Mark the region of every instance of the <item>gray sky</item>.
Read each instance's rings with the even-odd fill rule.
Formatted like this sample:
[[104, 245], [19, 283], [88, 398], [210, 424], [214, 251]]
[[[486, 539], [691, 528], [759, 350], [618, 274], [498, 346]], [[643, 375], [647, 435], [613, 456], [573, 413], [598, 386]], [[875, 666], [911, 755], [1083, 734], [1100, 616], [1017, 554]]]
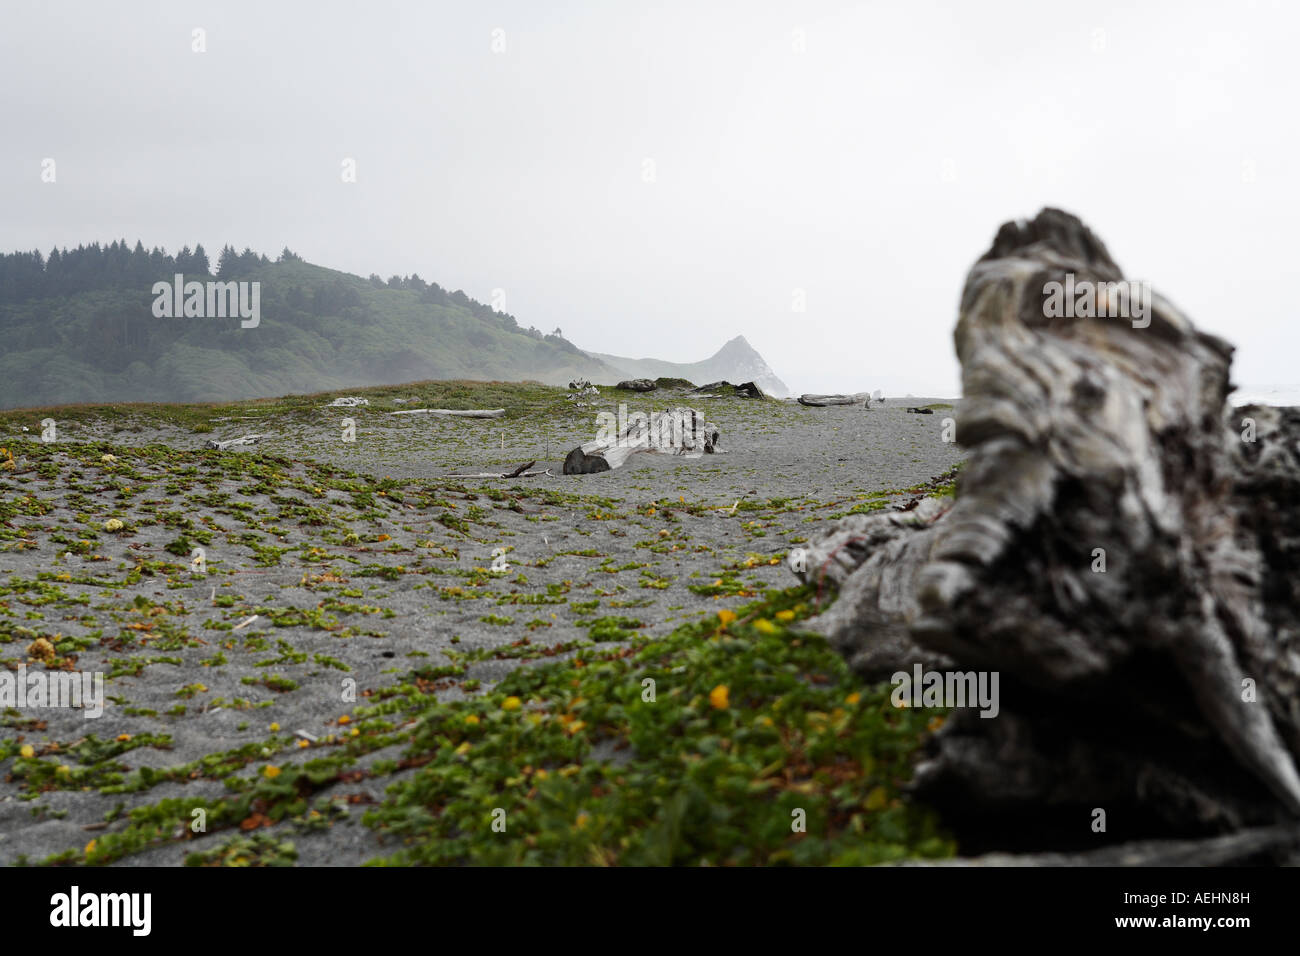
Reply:
[[[285, 244], [312, 262], [361, 274], [414, 273], [487, 302], [498, 287], [521, 324], [562, 331], [583, 349], [694, 362], [743, 333], [794, 390], [954, 394], [959, 382], [950, 336], [964, 274], [1003, 222], [1054, 204], [1084, 217], [1123, 267], [1237, 345], [1236, 382], [1296, 382], [1300, 337], [1292, 310], [1300, 179], [1295, 173], [1298, 5], [1273, 2], [1047, 4], [1039, 2], [772, 3], [746, 2], [205, 3], [51, 2], [8, 7], [0, 40], [0, 249], [13, 250], [121, 238], [171, 249], [201, 241], [213, 257], [225, 242], [275, 255]], [[56, 159], [57, 182], [41, 183], [42, 159]], [[342, 183], [343, 159], [356, 160], [357, 183]], [[194, 28], [206, 30], [206, 53], [192, 52]]]

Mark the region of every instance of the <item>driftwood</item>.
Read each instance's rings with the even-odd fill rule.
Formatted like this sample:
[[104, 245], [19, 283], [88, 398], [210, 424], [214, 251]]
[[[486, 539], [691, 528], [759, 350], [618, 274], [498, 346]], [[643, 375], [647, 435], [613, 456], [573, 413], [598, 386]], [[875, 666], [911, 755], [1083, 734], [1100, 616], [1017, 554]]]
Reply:
[[213, 440], [209, 440], [205, 443], [207, 448], [223, 451], [231, 447], [250, 445], [256, 444], [265, 437], [263, 434], [251, 434], [223, 441]]
[[588, 381], [584, 379], [579, 379], [569, 383], [569, 393], [565, 398], [577, 407], [586, 407], [591, 403], [581, 400], [585, 398], [593, 398], [599, 395], [599, 389]]
[[868, 405], [871, 400], [871, 393], [856, 393], [851, 395], [837, 394], [830, 395], [810, 394], [803, 394], [798, 397], [799, 404], [811, 407], [842, 406], [855, 405]]
[[676, 408], [648, 415], [634, 415], [620, 432], [603, 435], [572, 450], [564, 462], [563, 473], [567, 475], [600, 473], [621, 467], [631, 455], [641, 453], [657, 453], [695, 457], [716, 452], [720, 437], [717, 426], [705, 420], [702, 414], [693, 408]]
[[495, 472], [464, 474], [455, 474], [444, 476], [448, 478], [500, 478], [505, 479], [521, 477], [533, 477], [541, 475], [548, 475], [552, 477], [557, 477], [547, 469], [536, 471], [528, 471], [537, 462], [531, 461], [508, 472]]
[[475, 410], [459, 410], [423, 408], [419, 409], [401, 410], [388, 412], [392, 415], [406, 415], [431, 414], [444, 416], [483, 419], [494, 419], [501, 418], [505, 413], [505, 409]]
[[[1172, 303], [1155, 294], [1143, 318], [1057, 318], [1045, 305], [1049, 282], [1119, 283], [1123, 275], [1099, 239], [1074, 216], [1048, 208], [1030, 222], [1007, 223], [967, 277], [955, 339], [965, 390], [955, 437], [971, 451], [953, 502], [927, 501], [910, 513], [849, 516], [810, 546], [796, 573], [839, 599], [813, 624], [871, 680], [922, 669], [999, 672], [1001, 707], [995, 720], [959, 706], [933, 739], [912, 785], [973, 848], [1034, 851], [1155, 837], [1199, 837], [1296, 822], [1300, 803], [1300, 409], [1228, 407], [1230, 345], [1197, 329]], [[1097, 808], [1108, 813], [1109, 836], [1092, 831]]]

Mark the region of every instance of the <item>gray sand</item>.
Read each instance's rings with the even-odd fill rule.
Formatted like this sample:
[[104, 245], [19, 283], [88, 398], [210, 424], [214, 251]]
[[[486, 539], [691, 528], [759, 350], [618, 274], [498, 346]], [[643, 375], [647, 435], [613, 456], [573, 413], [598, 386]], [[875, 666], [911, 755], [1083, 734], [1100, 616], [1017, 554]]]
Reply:
[[[748, 602], [765, 589], [796, 584], [783, 559], [792, 547], [875, 492], [892, 489], [891, 504], [912, 497], [901, 491], [947, 471], [963, 458], [959, 447], [941, 438], [946, 409], [925, 417], [903, 411], [934, 400], [910, 398], [871, 409], [692, 398], [721, 428], [723, 454], [692, 459], [642, 454], [613, 474], [443, 482], [448, 473], [509, 468], [533, 459], [557, 474], [567, 451], [595, 431], [558, 420], [537, 428], [518, 421], [475, 421], [387, 415], [376, 409], [323, 409], [309, 422], [270, 419], [227, 422], [215, 437], [152, 427], [137, 430], [69, 424], [58, 440], [199, 449], [205, 439], [262, 430], [274, 436], [255, 450], [452, 490], [442, 494], [449, 506], [426, 512], [381, 496], [367, 516], [344, 491], [315, 494], [301, 465], [287, 471], [302, 487], [257, 493], [231, 469], [208, 488], [191, 476], [168, 476], [165, 463], [82, 464], [60, 453], [58, 477], [0, 472], [0, 496], [30, 496], [54, 506], [12, 522], [29, 531], [20, 549], [12, 539], [0, 540], [0, 584], [50, 573], [60, 596], [41, 602], [30, 588], [0, 595], [0, 658], [15, 668], [38, 633], [85, 641], [76, 654], [76, 670], [112, 672], [105, 715], [94, 721], [73, 710], [29, 710], [6, 718], [4, 735], [34, 746], [39, 757], [81, 767], [75, 755], [59, 756], [88, 734], [108, 742], [120, 735], [169, 734], [170, 750], [141, 745], [101, 764], [125, 775], [141, 767], [170, 767], [219, 751], [276, 739], [265, 760], [281, 763], [313, 757], [289, 738], [299, 728], [319, 737], [348, 732], [335, 721], [356, 705], [342, 700], [345, 678], [360, 691], [391, 685], [413, 667], [447, 663], [440, 650], [504, 646], [526, 637], [546, 645], [583, 638], [594, 616], [630, 616], [646, 624], [642, 633], [663, 633], [699, 615]], [[168, 797], [221, 796], [222, 782], [161, 783], [137, 793], [103, 794], [95, 787], [29, 793], [13, 778], [0, 783], [0, 864], [84, 847], [117, 803], [129, 809]], [[205, 516], [220, 530], [207, 547], [208, 576], [162, 573], [123, 583], [136, 558], [186, 564], [163, 548], [180, 533], [157, 517], [172, 510], [200, 525]], [[369, 829], [353, 822], [293, 835], [302, 864], [356, 864], [388, 850]], [[76, 538], [115, 515], [128, 522], [128, 533], [99, 532], [89, 555], [66, 563], [54, 533]], [[151, 849], [122, 861], [122, 865], [171, 865], [229, 833]], [[462, 599], [442, 599], [439, 589], [467, 585], [464, 573], [491, 566], [500, 547], [510, 567]], [[515, 665], [505, 660], [474, 663], [467, 677], [482, 683], [470, 692], [449, 681], [445, 697], [483, 691]], [[688, 591], [736, 566], [749, 594], [715, 598]], [[327, 509], [337, 520], [322, 526], [300, 523], [285, 509], [294, 504]], [[239, 536], [250, 530], [283, 554], [263, 561]], [[319, 626], [273, 624], [294, 608], [318, 615]], [[295, 682], [287, 692], [245, 682], [270, 675]], [[379, 793], [394, 776], [335, 789]], [[339, 442], [339, 420], [357, 420], [357, 442]], [[228, 493], [243, 510], [198, 499], [211, 490]], [[501, 502], [480, 492], [514, 487], [531, 494]], [[542, 488], [585, 497], [550, 503], [533, 493]], [[436, 520], [443, 513], [469, 521], [466, 535]], [[83, 575], [115, 582], [110, 588], [75, 583]], [[400, 567], [411, 573], [369, 577], [364, 571]], [[150, 661], [136, 675], [122, 672], [127, 660]], [[133, 490], [124, 500], [109, 483], [125, 481]], [[236, 633], [229, 628], [255, 613], [260, 619]], [[367, 756], [360, 765], [398, 755], [383, 751]], [[79, 488], [66, 484], [79, 467]]]

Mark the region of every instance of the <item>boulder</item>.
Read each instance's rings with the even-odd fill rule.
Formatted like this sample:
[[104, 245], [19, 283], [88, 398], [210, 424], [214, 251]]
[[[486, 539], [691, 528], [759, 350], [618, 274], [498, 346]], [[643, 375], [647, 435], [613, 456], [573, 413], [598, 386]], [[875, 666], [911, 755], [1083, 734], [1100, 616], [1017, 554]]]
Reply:
[[707, 384], [693, 389], [692, 392], [722, 397], [737, 397], [762, 399], [766, 397], [762, 390], [752, 381], [737, 386], [724, 380]]
[[644, 378], [621, 381], [617, 384], [617, 388], [623, 390], [639, 392], [648, 392], [656, 390], [658, 386], [654, 381]]

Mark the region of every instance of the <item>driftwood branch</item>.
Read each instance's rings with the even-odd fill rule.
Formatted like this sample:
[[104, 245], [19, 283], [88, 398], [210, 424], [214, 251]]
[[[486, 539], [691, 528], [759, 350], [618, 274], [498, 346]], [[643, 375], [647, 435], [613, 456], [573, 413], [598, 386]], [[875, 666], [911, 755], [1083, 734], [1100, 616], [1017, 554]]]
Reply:
[[851, 395], [839, 394], [826, 395], [814, 394], [803, 394], [798, 397], [798, 403], [805, 406], [814, 407], [861, 405], [868, 405], [871, 399], [871, 393], [856, 393]]
[[[1030, 222], [1007, 223], [967, 277], [955, 338], [965, 389], [955, 437], [971, 451], [951, 506], [935, 501], [904, 515], [884, 513], [846, 518], [809, 547], [802, 576], [839, 600], [814, 623], [863, 675], [879, 680], [914, 669], [1000, 673], [1001, 708], [994, 720], [960, 707], [934, 737], [913, 786], [968, 839], [996, 842], [1016, 833], [1029, 850], [1078, 843], [1097, 807], [1109, 812], [1111, 840], [1223, 833], [1293, 822], [1300, 814], [1300, 424], [1300, 409], [1229, 408], [1230, 345], [1197, 329], [1171, 302], [1146, 290], [1148, 308], [1117, 315], [1112, 307], [1124, 277], [1100, 240], [1070, 214], [1046, 209]], [[1049, 299], [1060, 287], [1084, 289], [1098, 299], [1083, 317], [1062, 318]]]
[[429, 414], [445, 416], [484, 419], [492, 419], [501, 418], [505, 413], [505, 408], [485, 410], [458, 410], [422, 408], [418, 409], [400, 410], [388, 412], [392, 415], [408, 415]]
[[232, 447], [251, 445], [256, 444], [265, 437], [263, 434], [251, 434], [223, 441], [213, 440], [209, 440], [205, 443], [207, 448], [223, 451]]
[[547, 475], [553, 477], [557, 477], [547, 469], [536, 471], [528, 471], [537, 462], [531, 461], [511, 471], [505, 472], [492, 472], [468, 474], [455, 474], [444, 476], [448, 478], [500, 478], [505, 479], [523, 477], [533, 477], [541, 475]]

